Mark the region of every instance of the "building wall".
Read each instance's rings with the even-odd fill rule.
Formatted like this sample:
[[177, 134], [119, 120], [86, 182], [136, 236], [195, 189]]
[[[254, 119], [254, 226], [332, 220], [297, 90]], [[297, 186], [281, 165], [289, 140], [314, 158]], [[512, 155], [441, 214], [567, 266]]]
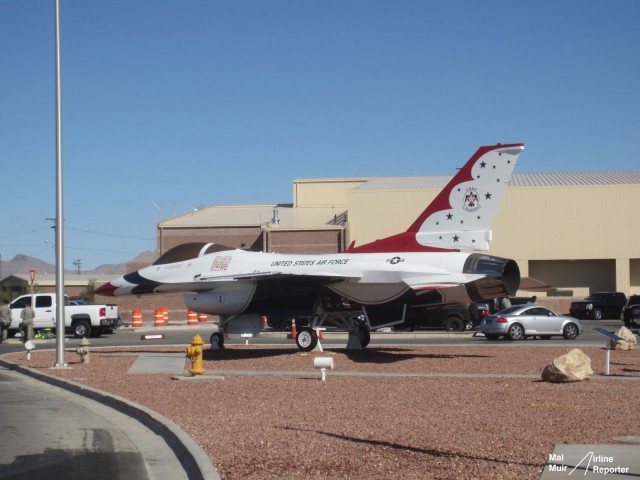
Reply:
[[371, 242], [406, 230], [426, 207], [435, 197], [440, 189], [429, 189], [427, 190], [391, 190], [387, 191], [367, 190], [356, 190], [349, 193], [349, 241], [356, 241], [356, 246]]
[[529, 261], [529, 276], [548, 283], [561, 290], [571, 290], [574, 296], [585, 297], [592, 291], [616, 291], [616, 262], [612, 259], [604, 260], [555, 260], [545, 261], [535, 260]]
[[233, 248], [249, 248], [258, 250], [262, 250], [262, 231], [260, 227], [209, 227], [207, 228], [163, 228], [158, 230], [158, 250], [162, 253], [175, 246], [189, 242], [195, 242], [218, 243]]
[[320, 206], [337, 206], [342, 205], [346, 207], [348, 200], [348, 192], [354, 188], [366, 182], [366, 179], [296, 179], [293, 183], [293, 195], [295, 207]]
[[341, 230], [313, 231], [285, 231], [269, 230], [268, 235], [267, 248], [270, 253], [301, 253], [305, 254], [312, 253], [335, 253], [342, 250], [341, 243]]
[[530, 187], [508, 188], [495, 220], [493, 249], [501, 254], [512, 257], [536, 259], [569, 259], [640, 258], [640, 242], [635, 241], [640, 235], [640, 222], [629, 221], [632, 216], [632, 206], [640, 194], [640, 185], [600, 186]]

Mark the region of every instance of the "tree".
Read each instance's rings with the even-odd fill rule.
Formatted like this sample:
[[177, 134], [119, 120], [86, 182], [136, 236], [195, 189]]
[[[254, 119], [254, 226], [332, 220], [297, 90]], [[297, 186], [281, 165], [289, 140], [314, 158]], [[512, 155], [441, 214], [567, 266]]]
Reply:
[[94, 302], [94, 293], [93, 293], [95, 289], [96, 281], [95, 279], [90, 279], [87, 284], [85, 290], [80, 293], [81, 298], [89, 304], [93, 304]]

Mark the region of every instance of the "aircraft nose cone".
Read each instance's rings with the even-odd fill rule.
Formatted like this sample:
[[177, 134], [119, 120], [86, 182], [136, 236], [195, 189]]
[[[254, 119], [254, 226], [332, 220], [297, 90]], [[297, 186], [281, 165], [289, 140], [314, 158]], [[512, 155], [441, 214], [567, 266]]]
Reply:
[[107, 282], [102, 285], [96, 289], [95, 289], [93, 293], [98, 295], [107, 296], [115, 296], [115, 290], [118, 288], [110, 282]]

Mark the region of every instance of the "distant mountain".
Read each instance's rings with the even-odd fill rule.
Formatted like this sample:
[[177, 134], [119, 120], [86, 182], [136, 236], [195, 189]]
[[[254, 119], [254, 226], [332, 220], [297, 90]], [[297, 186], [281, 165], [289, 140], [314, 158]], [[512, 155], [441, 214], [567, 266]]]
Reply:
[[2, 261], [0, 267], [0, 273], [2, 278], [12, 275], [19, 274], [28, 274], [30, 269], [35, 269], [40, 274], [55, 274], [55, 265], [50, 264], [39, 259], [25, 255], [19, 254], [9, 261]]
[[[35, 269], [40, 274], [55, 274], [55, 265], [48, 263], [36, 258], [25, 255], [17, 254], [12, 260], [6, 261], [0, 261], [0, 279], [11, 275], [20, 274], [28, 274], [30, 269]], [[127, 272], [127, 262], [119, 264], [104, 264], [92, 270], [82, 270], [81, 274], [91, 274], [113, 276], [121, 275]], [[155, 253], [146, 251], [141, 253], [134, 259], [130, 260], [130, 262], [149, 264], [153, 262], [157, 256]], [[65, 273], [75, 273], [75, 270], [65, 269]]]
[[107, 264], [101, 265], [94, 269], [90, 271], [83, 271], [82, 274], [91, 274], [95, 273], [97, 275], [107, 275], [111, 276], [122, 275], [126, 272], [126, 263], [122, 263], [120, 264]]

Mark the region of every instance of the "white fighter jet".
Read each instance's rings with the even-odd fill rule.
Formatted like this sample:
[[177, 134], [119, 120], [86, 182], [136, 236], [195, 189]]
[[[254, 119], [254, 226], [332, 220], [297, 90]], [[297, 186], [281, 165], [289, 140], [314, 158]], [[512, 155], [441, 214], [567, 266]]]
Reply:
[[155, 294], [185, 292], [184, 299], [187, 309], [220, 316], [219, 330], [211, 335], [211, 348], [223, 348], [224, 333], [241, 333], [257, 335], [264, 327], [264, 316], [278, 317], [297, 324], [297, 346], [303, 350], [312, 350], [318, 344], [317, 328], [327, 323], [343, 328], [364, 348], [369, 342], [369, 330], [399, 324], [413, 324], [423, 313], [425, 306], [487, 300], [516, 293], [520, 282], [519, 268], [514, 260], [459, 250], [488, 250], [491, 239], [490, 225], [523, 147], [523, 143], [480, 147], [475, 153], [405, 232], [360, 246], [351, 245], [345, 252], [330, 254], [280, 254], [235, 249], [212, 243], [188, 243], [171, 248], [150, 266], [110, 281], [95, 290], [96, 294], [109, 296]]

